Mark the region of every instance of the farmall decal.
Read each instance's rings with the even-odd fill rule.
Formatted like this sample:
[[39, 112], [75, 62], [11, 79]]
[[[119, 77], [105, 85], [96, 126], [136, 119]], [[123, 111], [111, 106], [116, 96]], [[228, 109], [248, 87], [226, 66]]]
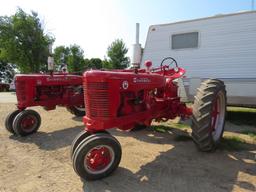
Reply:
[[152, 81], [148, 78], [135, 78], [137, 77], [133, 78], [133, 82], [136, 83], [149, 83]]
[[50, 81], [61, 81], [66, 80], [66, 78], [54, 77], [49, 77], [45, 79], [49, 82]]
[[66, 77], [48, 77], [47, 76], [46, 81], [50, 82], [53, 81], [55, 82], [68, 80], [67, 81], [74, 79], [77, 79], [75, 78], [71, 78], [73, 77], [64, 76]]
[[128, 81], [123, 81], [122, 85], [123, 89], [128, 89], [129, 85]]

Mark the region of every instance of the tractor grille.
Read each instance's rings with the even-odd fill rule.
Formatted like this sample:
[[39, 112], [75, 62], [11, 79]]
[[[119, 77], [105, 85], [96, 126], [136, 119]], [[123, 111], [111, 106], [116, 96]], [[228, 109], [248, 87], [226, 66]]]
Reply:
[[16, 92], [17, 98], [18, 101], [21, 102], [26, 100], [26, 86], [25, 81], [15, 81]]
[[99, 117], [106, 118], [110, 116], [110, 112], [109, 95], [109, 86], [107, 82], [89, 82], [85, 84], [84, 85], [84, 92], [85, 98], [86, 112], [89, 117]]

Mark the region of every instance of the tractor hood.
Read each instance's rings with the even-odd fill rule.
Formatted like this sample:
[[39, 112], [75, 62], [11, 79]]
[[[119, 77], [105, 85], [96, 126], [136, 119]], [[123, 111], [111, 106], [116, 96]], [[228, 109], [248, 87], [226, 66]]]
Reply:
[[119, 88], [124, 90], [129, 89], [135, 90], [146, 89], [158, 88], [159, 87], [164, 87], [164, 86], [166, 82], [166, 77], [163, 77], [165, 76], [154, 73], [150, 73], [142, 72], [136, 73], [133, 71], [106, 71], [92, 70], [84, 73], [83, 77], [84, 79], [84, 83], [87, 82], [87, 83], [92, 82], [105, 82], [110, 84], [111, 85], [115, 86], [115, 88]]

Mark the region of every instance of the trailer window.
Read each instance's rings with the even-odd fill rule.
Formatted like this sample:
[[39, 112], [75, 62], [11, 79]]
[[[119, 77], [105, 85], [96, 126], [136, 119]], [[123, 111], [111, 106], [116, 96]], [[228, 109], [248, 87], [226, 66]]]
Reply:
[[172, 35], [172, 40], [171, 44], [172, 49], [178, 49], [193, 48], [197, 48], [198, 46], [198, 32], [192, 32], [190, 33], [176, 34]]

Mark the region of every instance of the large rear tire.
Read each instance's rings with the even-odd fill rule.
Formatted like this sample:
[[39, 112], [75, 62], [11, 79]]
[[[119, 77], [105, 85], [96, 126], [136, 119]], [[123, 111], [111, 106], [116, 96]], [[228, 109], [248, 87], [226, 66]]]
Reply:
[[211, 151], [215, 150], [222, 137], [224, 129], [225, 124], [226, 104], [226, 92], [224, 83], [222, 81], [215, 79], [210, 79], [201, 83], [195, 98], [193, 106], [192, 125], [192, 137], [198, 148], [202, 151]]
[[84, 114], [86, 114], [84, 105], [82, 106], [72, 106], [66, 107], [68, 111], [72, 114], [73, 114], [78, 117], [82, 117], [86, 115]]
[[109, 134], [100, 133], [96, 133], [85, 138], [76, 148], [72, 157], [73, 167], [75, 171], [82, 179], [89, 180], [95, 180], [103, 178], [111, 174], [118, 166], [120, 162], [122, 153], [120, 144], [114, 137]]

